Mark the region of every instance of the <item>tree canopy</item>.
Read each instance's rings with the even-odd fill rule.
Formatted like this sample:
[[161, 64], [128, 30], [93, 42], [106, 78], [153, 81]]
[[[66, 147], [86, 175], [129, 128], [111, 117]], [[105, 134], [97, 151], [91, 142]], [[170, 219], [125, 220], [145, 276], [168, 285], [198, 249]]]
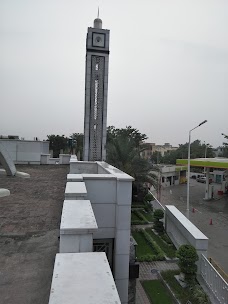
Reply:
[[79, 152], [80, 156], [80, 159], [78, 160], [82, 160], [83, 158], [83, 148], [84, 134], [82, 133], [74, 133], [70, 135], [70, 139], [74, 140], [73, 141], [73, 148], [77, 149], [76, 150], [76, 151], [77, 156]]
[[112, 142], [114, 140], [118, 138], [123, 138], [129, 140], [127, 141], [132, 141], [135, 147], [139, 148], [140, 143], [147, 139], [147, 138], [146, 134], [140, 133], [139, 130], [136, 129], [131, 127], [132, 126], [126, 126], [126, 128], [122, 128], [120, 129], [113, 126], [109, 126], [107, 129], [107, 142], [108, 144]]
[[63, 135], [62, 136], [58, 135], [53, 135], [53, 134], [51, 135], [47, 135], [47, 137], [49, 141], [50, 145], [49, 143], [50, 150], [53, 150], [53, 157], [59, 157], [60, 151], [61, 150], [66, 150], [68, 146], [68, 138]]
[[[190, 156], [192, 159], [195, 158], [204, 158], [206, 154], [207, 159], [209, 157], [214, 157], [212, 146], [209, 144], [204, 143], [202, 144], [200, 140], [195, 140], [195, 141], [191, 143], [190, 150]], [[169, 164], [176, 164], [176, 159], [186, 159], [188, 156], [188, 143], [184, 143], [186, 144], [180, 144], [177, 150], [166, 152], [164, 156], [160, 159], [160, 163]], [[154, 162], [154, 157], [152, 159]]]
[[140, 155], [140, 143], [148, 137], [144, 134], [140, 133], [138, 130], [131, 127], [130, 126], [123, 129], [117, 129], [112, 126], [107, 129], [107, 162], [130, 175], [136, 179], [134, 184], [138, 189], [146, 182], [150, 183], [156, 187], [157, 185], [157, 176], [151, 172], [152, 166], [147, 160], [143, 159]]
[[[226, 157], [228, 157], [228, 142], [224, 142], [223, 143], [223, 152], [221, 156]], [[223, 134], [225, 140], [226, 139], [228, 141], [228, 135]]]

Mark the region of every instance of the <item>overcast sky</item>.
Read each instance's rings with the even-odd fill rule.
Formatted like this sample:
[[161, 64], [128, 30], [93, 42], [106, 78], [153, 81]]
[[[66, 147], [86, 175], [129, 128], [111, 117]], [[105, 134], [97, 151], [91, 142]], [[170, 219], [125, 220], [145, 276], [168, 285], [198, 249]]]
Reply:
[[87, 27], [92, 26], [97, 14], [97, 7], [100, 6], [100, 16], [103, 21], [103, 28], [110, 29], [110, 56], [108, 106], [108, 125], [119, 127], [131, 125], [149, 136], [148, 141], [160, 144], [169, 142], [174, 146], [188, 141], [188, 131], [207, 118], [208, 123], [193, 131], [192, 140], [199, 139], [210, 143], [215, 146], [221, 145], [223, 141], [222, 132], [228, 135], [228, 0], [117, 0], [113, 1], [71, 0], [0, 0], [0, 135], [17, 135], [30, 139], [36, 136], [40, 139], [45, 139], [48, 134], [63, 134], [68, 136], [74, 132], [83, 132], [85, 80], [85, 48]]

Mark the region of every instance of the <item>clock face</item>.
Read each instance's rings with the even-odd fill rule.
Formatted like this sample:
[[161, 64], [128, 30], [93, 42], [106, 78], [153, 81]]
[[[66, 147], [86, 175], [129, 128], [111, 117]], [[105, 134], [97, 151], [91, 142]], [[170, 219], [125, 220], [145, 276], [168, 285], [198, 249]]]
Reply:
[[96, 47], [105, 47], [105, 34], [95, 33], [93, 33], [93, 40], [92, 38], [93, 46]]

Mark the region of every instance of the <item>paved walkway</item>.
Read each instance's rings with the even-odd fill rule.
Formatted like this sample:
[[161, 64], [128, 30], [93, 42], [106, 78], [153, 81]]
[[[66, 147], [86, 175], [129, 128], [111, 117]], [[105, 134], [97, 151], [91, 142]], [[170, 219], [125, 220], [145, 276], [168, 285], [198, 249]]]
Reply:
[[177, 270], [179, 269], [176, 263], [168, 263], [165, 261], [157, 261], [153, 262], [144, 262], [140, 263], [139, 275], [139, 279], [137, 279], [136, 290], [136, 304], [150, 304], [150, 302], [140, 282], [142, 280], [151, 280], [158, 279], [157, 272], [158, 271], [173, 270]]

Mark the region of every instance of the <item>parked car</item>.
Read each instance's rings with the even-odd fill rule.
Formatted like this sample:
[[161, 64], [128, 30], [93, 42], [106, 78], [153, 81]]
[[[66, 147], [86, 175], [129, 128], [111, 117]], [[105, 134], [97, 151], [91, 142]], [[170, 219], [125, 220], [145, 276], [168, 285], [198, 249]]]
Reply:
[[[196, 180], [197, 182], [206, 183], [206, 177], [198, 177]], [[212, 179], [210, 177], [209, 182], [209, 184], [212, 183]]]
[[198, 181], [196, 182], [206, 183], [206, 177], [200, 177], [196, 179]]

